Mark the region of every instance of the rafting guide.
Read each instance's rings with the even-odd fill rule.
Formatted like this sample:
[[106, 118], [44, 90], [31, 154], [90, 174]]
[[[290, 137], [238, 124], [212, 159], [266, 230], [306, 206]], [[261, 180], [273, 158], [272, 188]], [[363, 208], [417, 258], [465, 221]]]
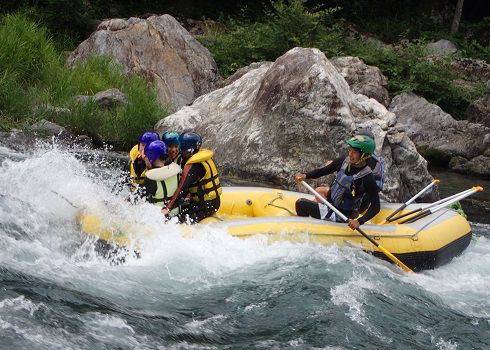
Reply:
[[[327, 200], [332, 204], [349, 219], [348, 224], [351, 229], [357, 229], [361, 225], [375, 216], [380, 210], [379, 189], [372, 171], [367, 162], [371, 157], [375, 149], [375, 142], [371, 137], [364, 135], [356, 135], [345, 141], [349, 144], [348, 157], [338, 157], [325, 167], [313, 170], [305, 174], [301, 173], [295, 176], [296, 182], [300, 183], [306, 179], [311, 178], [315, 179], [335, 172], [337, 173], [326, 195]], [[305, 217], [310, 216], [319, 219], [334, 221], [339, 221], [335, 213], [324, 204], [302, 198], [295, 203], [297, 215]], [[368, 209], [359, 219], [358, 216], [364, 209]]]

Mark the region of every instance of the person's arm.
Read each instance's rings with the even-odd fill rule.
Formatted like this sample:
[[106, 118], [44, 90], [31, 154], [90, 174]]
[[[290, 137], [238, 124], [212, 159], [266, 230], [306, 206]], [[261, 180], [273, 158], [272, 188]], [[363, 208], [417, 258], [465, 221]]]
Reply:
[[190, 164], [187, 173], [186, 173], [184, 169], [184, 175], [181, 180], [177, 189], [171, 200], [168, 204], [166, 208], [170, 211], [177, 205], [181, 203], [185, 198], [188, 193], [190, 185], [196, 182], [200, 179], [205, 175], [205, 170], [202, 164], [197, 163], [195, 164]]
[[364, 181], [364, 186], [366, 190], [366, 196], [368, 196], [370, 204], [368, 211], [360, 218], [358, 220], [361, 225], [368, 221], [379, 213], [380, 209], [380, 200], [377, 186], [375, 180], [373, 176], [367, 176], [361, 179]]
[[151, 180], [147, 178], [145, 178], [143, 183], [139, 188], [137, 192], [140, 197], [148, 199], [150, 196], [155, 194], [157, 189], [156, 182]]
[[339, 170], [343, 162], [344, 158], [337, 158], [324, 167], [317, 169], [311, 171], [306, 173], [306, 179], [316, 179], [322, 176], [324, 176], [335, 172]]

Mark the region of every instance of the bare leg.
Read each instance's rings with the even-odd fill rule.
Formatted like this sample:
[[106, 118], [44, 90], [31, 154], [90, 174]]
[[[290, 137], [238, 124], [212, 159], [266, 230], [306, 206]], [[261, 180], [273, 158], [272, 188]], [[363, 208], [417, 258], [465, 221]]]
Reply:
[[[328, 186], [322, 186], [315, 188], [315, 189], [320, 195], [326, 199], [329, 188]], [[321, 202], [315, 195], [315, 197], [314, 201], [318, 203], [322, 203]]]

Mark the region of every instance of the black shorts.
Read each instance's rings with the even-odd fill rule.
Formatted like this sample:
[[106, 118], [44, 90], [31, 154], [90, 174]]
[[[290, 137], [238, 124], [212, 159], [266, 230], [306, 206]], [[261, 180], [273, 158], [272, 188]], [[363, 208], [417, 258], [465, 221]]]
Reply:
[[[312, 217], [317, 219], [321, 219], [321, 215], [320, 210], [319, 203], [307, 199], [301, 198], [296, 201], [295, 206], [297, 215], [303, 217]], [[348, 218], [352, 218], [353, 212], [341, 212]], [[340, 217], [336, 216], [336, 221], [340, 222], [344, 221]], [[331, 215], [327, 215], [327, 219], [328, 217]]]

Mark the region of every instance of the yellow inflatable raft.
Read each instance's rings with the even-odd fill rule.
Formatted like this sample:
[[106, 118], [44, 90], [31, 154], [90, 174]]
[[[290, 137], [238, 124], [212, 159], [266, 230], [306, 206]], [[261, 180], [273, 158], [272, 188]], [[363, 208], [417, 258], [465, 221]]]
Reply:
[[[270, 241], [283, 240], [342, 245], [347, 244], [356, 245], [380, 258], [387, 259], [375, 246], [357, 232], [350, 229], [346, 224], [331, 222], [310, 218], [296, 217], [294, 202], [300, 197], [312, 199], [312, 196], [301, 193], [275, 189], [251, 187], [224, 187], [221, 199], [221, 207], [217, 214], [193, 226], [181, 225], [183, 235], [192, 235], [193, 230], [203, 225], [208, 225], [223, 229], [233, 236], [243, 238], [264, 234]], [[380, 224], [388, 215], [401, 205], [396, 203], [382, 203], [380, 213], [369, 222], [362, 226], [364, 231], [413, 270], [432, 269], [446, 263], [459, 254], [469, 245], [471, 238], [471, 228], [466, 219], [450, 208], [442, 210], [409, 224]], [[100, 217], [84, 211], [79, 217], [79, 222], [84, 233], [97, 236], [104, 241], [121, 246], [137, 246], [137, 241], [158, 233], [146, 229], [136, 228], [129, 225], [107, 222]], [[410, 211], [421, 204], [407, 206], [401, 213]]]

